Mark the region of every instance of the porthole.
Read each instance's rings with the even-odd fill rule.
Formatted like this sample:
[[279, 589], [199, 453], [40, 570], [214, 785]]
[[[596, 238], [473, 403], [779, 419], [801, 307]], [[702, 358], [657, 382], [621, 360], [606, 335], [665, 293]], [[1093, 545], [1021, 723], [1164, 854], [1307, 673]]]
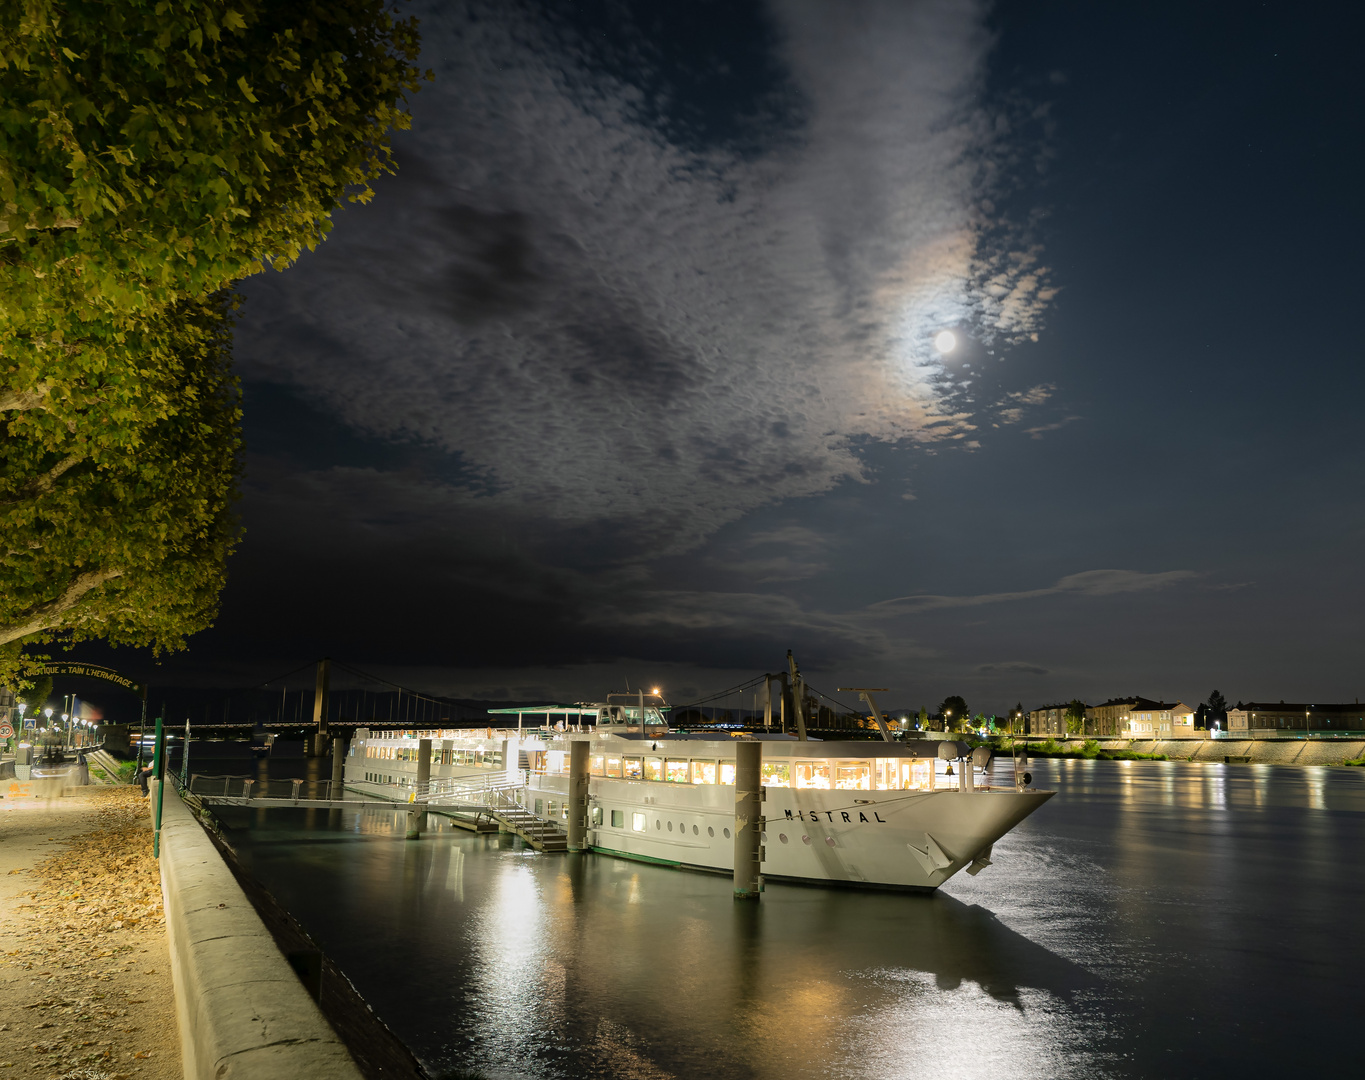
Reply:
[[825, 839], [826, 844], [831, 847], [836, 846], [836, 841], [834, 837], [830, 836], [826, 836]]
[[668, 831], [673, 831], [673, 824], [670, 820], [670, 822], [668, 822]]
[[714, 828], [708, 826], [708, 836], [713, 838], [715, 834], [714, 832]]
[[782, 844], [786, 844], [789, 842], [788, 838], [786, 834], [779, 834], [779, 839]]
[[725, 828], [723, 830], [724, 838], [729, 839], [731, 834], [729, 828]]
[[656, 819], [656, 830], [662, 829], [662, 823], [660, 819]]
[[802, 837], [803, 844], [810, 845], [812, 841], [810, 837], [804, 834]]
[[686, 832], [686, 824], [680, 822], [678, 828], [680, 833], [685, 834]]
[[699, 827], [694, 824], [692, 830], [694, 835], [699, 835]]

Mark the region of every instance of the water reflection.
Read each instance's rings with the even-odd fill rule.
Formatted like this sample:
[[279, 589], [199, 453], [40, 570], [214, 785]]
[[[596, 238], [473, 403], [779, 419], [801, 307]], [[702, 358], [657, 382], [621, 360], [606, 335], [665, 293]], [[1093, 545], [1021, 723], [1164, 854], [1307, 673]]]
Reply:
[[[303, 829], [303, 813], [278, 812], [262, 830], [243, 816], [232, 842], [282, 902], [313, 932], [389, 1024], [434, 1069], [477, 1066], [493, 1077], [990, 1077], [1277, 1075], [1346, 1065], [1346, 1047], [1289, 1035], [1321, 1020], [1321, 1001], [1352, 999], [1362, 946], [1347, 933], [1365, 896], [1365, 872], [1354, 855], [1365, 838], [1365, 777], [1350, 770], [1035, 760], [1030, 771], [1063, 794], [995, 847], [995, 865], [977, 878], [958, 877], [935, 897], [771, 886], [759, 904], [734, 904], [728, 880], [598, 857], [534, 854], [512, 837], [467, 834], [439, 822], [421, 842], [405, 842], [394, 814], [346, 812], [338, 829]], [[1270, 993], [1279, 1023], [1259, 1022]]]

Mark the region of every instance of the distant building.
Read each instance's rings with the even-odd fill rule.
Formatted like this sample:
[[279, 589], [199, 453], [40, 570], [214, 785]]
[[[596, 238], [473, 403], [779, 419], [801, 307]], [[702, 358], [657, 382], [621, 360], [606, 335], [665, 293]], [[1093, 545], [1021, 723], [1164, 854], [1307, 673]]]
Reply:
[[1194, 738], [1194, 719], [1196, 710], [1181, 703], [1167, 703], [1139, 700], [1128, 714], [1127, 727], [1121, 737], [1136, 739], [1157, 739]]
[[1041, 706], [1027, 713], [1027, 735], [1066, 735], [1066, 713], [1069, 706], [1065, 704]]
[[1251, 702], [1241, 703], [1227, 713], [1229, 732], [1245, 734], [1254, 737], [1270, 737], [1278, 733], [1286, 734], [1316, 732], [1327, 734], [1365, 731], [1365, 709], [1358, 702], [1351, 704], [1329, 704], [1287, 703], [1282, 701], [1278, 703]]
[[1086, 734], [1101, 738], [1160, 739], [1194, 737], [1194, 719], [1197, 711], [1181, 703], [1167, 703], [1135, 695], [1130, 697], [1114, 698], [1086, 710]]
[[1087, 733], [1102, 738], [1116, 738], [1125, 730], [1130, 714], [1138, 704], [1149, 700], [1136, 696], [1124, 698], [1112, 698], [1100, 705], [1088, 707], [1086, 711]]

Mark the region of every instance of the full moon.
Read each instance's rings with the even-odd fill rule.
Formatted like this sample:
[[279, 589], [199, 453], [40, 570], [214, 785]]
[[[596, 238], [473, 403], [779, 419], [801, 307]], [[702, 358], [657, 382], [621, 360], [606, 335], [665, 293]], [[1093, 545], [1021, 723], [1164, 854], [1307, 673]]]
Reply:
[[934, 343], [938, 351], [945, 354], [954, 350], [957, 344], [956, 336], [950, 331], [945, 330], [939, 333], [936, 337]]

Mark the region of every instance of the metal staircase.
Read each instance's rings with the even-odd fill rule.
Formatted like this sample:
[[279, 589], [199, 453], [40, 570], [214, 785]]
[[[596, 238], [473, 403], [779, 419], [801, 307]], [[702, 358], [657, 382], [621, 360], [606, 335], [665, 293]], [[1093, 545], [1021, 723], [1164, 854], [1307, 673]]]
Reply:
[[436, 807], [447, 801], [464, 805], [477, 804], [485, 807], [501, 828], [522, 837], [536, 850], [551, 852], [567, 851], [567, 832], [559, 823], [538, 817], [517, 801], [516, 793], [524, 784], [524, 779], [509, 780], [502, 774], [471, 783], [465, 777], [432, 781], [425, 792], [427, 804]]

